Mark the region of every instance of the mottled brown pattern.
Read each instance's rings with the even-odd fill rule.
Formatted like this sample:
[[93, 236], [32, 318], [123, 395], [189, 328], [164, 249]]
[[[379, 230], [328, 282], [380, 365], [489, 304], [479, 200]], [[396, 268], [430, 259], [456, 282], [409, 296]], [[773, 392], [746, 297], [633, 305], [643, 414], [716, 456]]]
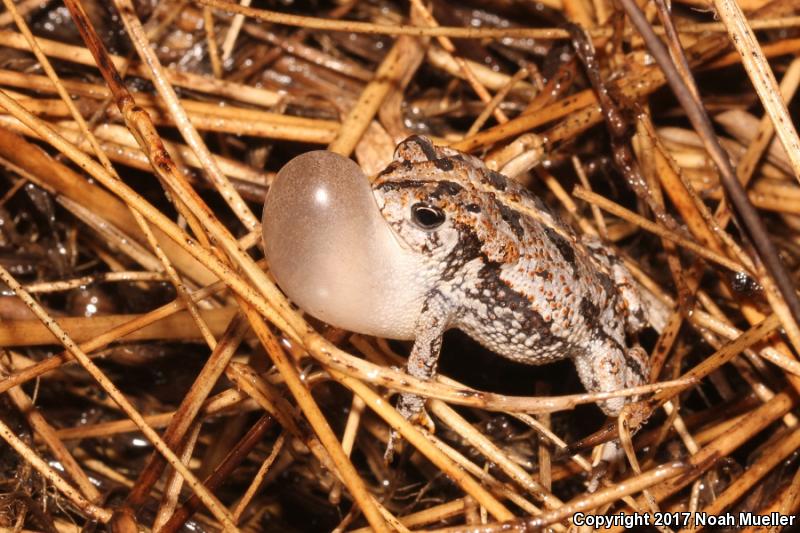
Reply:
[[[514, 181], [486, 168], [479, 159], [445, 147], [434, 146], [429, 139], [415, 135], [397, 146], [394, 160], [374, 183], [373, 190], [383, 216], [406, 246], [425, 256], [426, 279], [433, 280], [430, 292], [431, 305], [426, 305], [417, 322], [417, 338], [409, 360], [409, 369], [421, 378], [434, 375], [441, 334], [448, 328], [459, 328], [497, 354], [527, 364], [541, 364], [572, 357], [584, 386], [590, 391], [613, 391], [645, 383], [649, 363], [642, 348], [626, 345], [645, 324], [642, 305], [632, 278], [613, 251], [595, 239], [578, 237], [572, 229], [551, 213], [541, 202]], [[435, 228], [422, 228], [408, 207], [420, 202], [444, 214], [443, 223]], [[408, 395], [401, 397], [400, 408], [407, 417], [417, 415], [423, 403]], [[616, 415], [627, 400], [614, 398], [599, 405], [608, 415]], [[536, 215], [525, 214], [503, 199], [512, 197]]]

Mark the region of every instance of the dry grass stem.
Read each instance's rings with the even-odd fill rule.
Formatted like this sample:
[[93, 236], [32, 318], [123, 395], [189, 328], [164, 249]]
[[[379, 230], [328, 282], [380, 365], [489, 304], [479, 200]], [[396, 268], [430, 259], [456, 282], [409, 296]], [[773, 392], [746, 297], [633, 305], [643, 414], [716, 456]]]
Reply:
[[[196, 3], [213, 7], [227, 12], [241, 14], [262, 21], [320, 30], [341, 31], [374, 34], [461, 38], [473, 39], [513, 37], [540, 39], [566, 39], [570, 37], [566, 30], [553, 28], [511, 28], [507, 29], [491, 28], [482, 29], [454, 27], [423, 28], [408, 26], [398, 26], [364, 23], [352, 21], [335, 21], [311, 17], [298, 16], [260, 9], [256, 9], [218, 0], [194, 0]], [[800, 17], [786, 17], [778, 19], [753, 20], [753, 29], [773, 29], [800, 26]], [[678, 26], [679, 31], [685, 31], [693, 33], [703, 33], [711, 31], [725, 31], [725, 25], [718, 23], [707, 23]], [[602, 28], [594, 32], [598, 36], [605, 37], [612, 32], [608, 29]]]
[[[270, 106], [278, 102], [280, 98], [277, 93], [235, 83], [217, 81], [210, 77], [197, 75], [169, 70], [167, 76], [169, 82], [178, 86], [229, 98], [238, 101], [261, 106]], [[82, 47], [72, 46], [61, 42], [45, 39], [38, 39], [39, 44], [48, 56], [87, 65], [95, 65], [90, 52]], [[0, 30], [0, 44], [23, 50], [27, 49], [27, 44], [23, 36], [14, 32]], [[132, 74], [148, 75], [148, 71], [140, 65], [135, 64], [127, 70]], [[118, 56], [111, 55], [110, 60], [121, 67], [125, 64], [125, 58]]]
[[742, 58], [742, 62], [765, 109], [772, 121], [777, 135], [784, 147], [794, 170], [795, 177], [800, 181], [800, 143], [795, 126], [781, 97], [781, 92], [774, 75], [743, 12], [734, 0], [713, 0], [718, 14], [726, 28], [734, 45]]
[[613, 203], [596, 194], [586, 190], [581, 187], [576, 187], [573, 191], [574, 196], [592, 203], [607, 211], [663, 238], [671, 241], [685, 248], [710, 261], [726, 268], [733, 272], [747, 272], [743, 266], [711, 251], [698, 244], [673, 233], [668, 229], [664, 228]]
[[[0, 0], [0, 395], [0, 436], [7, 445], [0, 460], [0, 529], [12, 531], [299, 531], [590, 531], [574, 522], [575, 513], [614, 516], [624, 513], [797, 513], [800, 507], [798, 407], [800, 329], [794, 320], [800, 257], [800, 143], [795, 132], [800, 80], [800, 9], [794, 0], [551, 1], [463, 6], [451, 0], [394, 3], [377, 0], [314, 4], [208, 0], [64, 0]], [[555, 214], [572, 226], [540, 238], [602, 244], [616, 251], [640, 292], [648, 327], [617, 342], [641, 345], [651, 358], [647, 384], [615, 392], [587, 393], [569, 361], [535, 367], [501, 359], [461, 333], [447, 332], [435, 379], [414, 378], [403, 370], [412, 344], [336, 329], [304, 313], [279, 288], [263, 257], [262, 202], [280, 168], [296, 155], [322, 147], [353, 158], [372, 179], [391, 163], [396, 144], [414, 134], [471, 154], [540, 198], [548, 210], [523, 207], [518, 194], [487, 179], [479, 191], [499, 205], [509, 228], [522, 215], [546, 225]], [[431, 426], [406, 420], [394, 407], [399, 392], [424, 396]], [[632, 398], [619, 417], [606, 418], [595, 404], [616, 397]], [[549, 279], [551, 266], [533, 253], [538, 279]], [[522, 336], [553, 335], [545, 319]], [[555, 290], [576, 290], [566, 275], [551, 281]], [[386, 462], [386, 445], [395, 435], [394, 460]], [[621, 306], [601, 320], [623, 320]]]
[[230, 516], [218, 500], [204, 489], [201, 484], [191, 472], [175, 455], [153, 429], [147, 425], [141, 415], [116, 387], [67, 334], [28, 293], [26, 293], [9, 272], [0, 266], [0, 279], [13, 290], [16, 294], [46, 326], [53, 335], [87, 371], [98, 384], [137, 425], [142, 432], [167, 459], [174, 468], [178, 471], [188, 480], [190, 485], [220, 522], [227, 527], [234, 527]]

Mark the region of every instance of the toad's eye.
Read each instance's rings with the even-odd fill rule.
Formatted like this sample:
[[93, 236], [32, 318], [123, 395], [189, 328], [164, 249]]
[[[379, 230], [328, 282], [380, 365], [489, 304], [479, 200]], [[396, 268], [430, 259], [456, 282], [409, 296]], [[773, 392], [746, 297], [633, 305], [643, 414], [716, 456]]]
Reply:
[[445, 215], [442, 210], [424, 203], [416, 203], [411, 208], [412, 221], [422, 229], [433, 229], [441, 225], [445, 220]]

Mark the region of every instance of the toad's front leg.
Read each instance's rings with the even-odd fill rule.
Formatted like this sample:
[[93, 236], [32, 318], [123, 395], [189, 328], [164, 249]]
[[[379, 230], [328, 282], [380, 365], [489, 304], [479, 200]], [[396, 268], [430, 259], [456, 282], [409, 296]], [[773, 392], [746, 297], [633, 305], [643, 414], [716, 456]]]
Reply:
[[[409, 375], [419, 379], [428, 380], [434, 377], [442, 343], [442, 336], [448, 328], [450, 320], [450, 307], [446, 299], [437, 289], [427, 295], [415, 327], [416, 334], [414, 343], [407, 362], [406, 370]], [[396, 408], [405, 419], [430, 425], [424, 410], [425, 399], [415, 394], [402, 392]]]

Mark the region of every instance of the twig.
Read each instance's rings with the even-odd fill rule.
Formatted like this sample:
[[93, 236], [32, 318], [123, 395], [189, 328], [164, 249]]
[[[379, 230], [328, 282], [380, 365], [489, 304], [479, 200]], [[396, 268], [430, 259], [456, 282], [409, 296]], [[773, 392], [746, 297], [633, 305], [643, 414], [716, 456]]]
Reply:
[[760, 217], [749, 201], [747, 195], [738, 179], [727, 155], [719, 143], [710, 120], [705, 111], [692, 97], [692, 92], [684, 83], [674, 66], [665, 48], [654, 32], [636, 3], [632, 0], [620, 0], [628, 15], [644, 39], [654, 57], [663, 70], [669, 84], [686, 112], [689, 119], [702, 138], [706, 148], [720, 172], [723, 184], [738, 214], [770, 276], [774, 279], [781, 296], [788, 309], [784, 313], [781, 305], [777, 310], [780, 314], [781, 320], [796, 350], [800, 352], [800, 299], [795, 291], [794, 283], [782, 263], [766, 229]]
[[[557, 28], [472, 28], [450, 27], [425, 28], [412, 26], [375, 24], [355, 21], [335, 21], [312, 17], [302, 16], [246, 7], [220, 0], [194, 0], [194, 2], [232, 13], [242, 14], [249, 17], [271, 23], [302, 27], [311, 29], [385, 35], [405, 35], [421, 37], [433, 37], [444, 36], [452, 38], [477, 39], [510, 37], [540, 39], [570, 39], [567, 31]], [[784, 17], [779, 19], [769, 19], [752, 21], [752, 26], [756, 29], [770, 29], [794, 27], [800, 25], [800, 17]], [[703, 33], [711, 31], [725, 32], [724, 24], [716, 23], [684, 25], [677, 28], [680, 32]], [[590, 32], [593, 37], [608, 37], [611, 31], [603, 27]]]
[[145, 421], [142, 416], [100, 369], [96, 366], [86, 354], [70, 337], [22, 287], [6, 269], [0, 266], [0, 279], [12, 289], [30, 308], [98, 384], [120, 407], [128, 417], [135, 421], [144, 435], [167, 460], [187, 481], [190, 486], [214, 515], [222, 523], [233, 530], [236, 528], [229, 513], [216, 497], [205, 490], [197, 479], [187, 467], [180, 461], [159, 436]]

